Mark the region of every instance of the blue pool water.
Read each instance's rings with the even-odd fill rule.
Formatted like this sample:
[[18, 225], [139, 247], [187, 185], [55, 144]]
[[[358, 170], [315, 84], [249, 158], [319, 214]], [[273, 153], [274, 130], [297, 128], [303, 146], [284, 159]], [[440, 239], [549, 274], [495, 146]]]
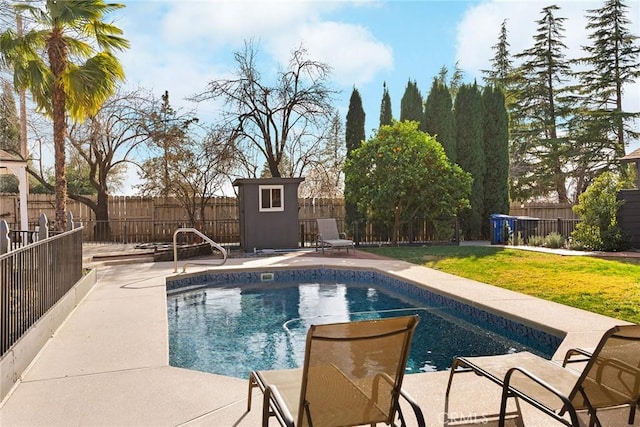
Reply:
[[267, 283], [238, 285], [233, 284], [202, 287], [168, 296], [169, 346], [170, 365], [174, 366], [247, 379], [250, 370], [281, 369], [299, 367], [303, 362], [306, 332], [311, 324], [329, 323], [414, 314], [421, 317], [414, 338], [406, 373], [448, 370], [454, 357], [460, 355], [467, 356], [501, 354], [525, 350], [549, 357], [553, 349], [519, 342], [465, 320], [444, 305], [435, 305], [423, 298], [404, 295], [400, 292], [376, 285], [323, 281], [308, 283]]

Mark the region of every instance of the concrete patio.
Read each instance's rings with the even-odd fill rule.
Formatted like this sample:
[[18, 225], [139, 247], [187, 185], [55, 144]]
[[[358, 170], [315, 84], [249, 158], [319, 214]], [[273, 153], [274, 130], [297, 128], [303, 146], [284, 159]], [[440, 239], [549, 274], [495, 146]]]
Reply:
[[[51, 338], [0, 406], [0, 426], [260, 426], [261, 398], [255, 396], [253, 410], [247, 413], [247, 380], [175, 368], [168, 365], [168, 339], [166, 307], [165, 277], [174, 275], [173, 263], [139, 263], [97, 266], [97, 283]], [[593, 347], [603, 332], [612, 326], [624, 322], [464, 279], [437, 271], [395, 260], [367, 259], [353, 255], [329, 254], [321, 257], [306, 252], [277, 256], [230, 259], [223, 267], [189, 266], [188, 273], [208, 270], [282, 266], [354, 266], [375, 268], [424, 285], [441, 292], [550, 331], [560, 331], [567, 335], [555, 358], [571, 346]], [[450, 413], [460, 419], [459, 425], [493, 425], [486, 415], [498, 412], [500, 388], [474, 375], [466, 375], [463, 380], [457, 379], [452, 390]], [[442, 426], [447, 372], [406, 375], [404, 388], [417, 399], [423, 410], [429, 426]], [[526, 426], [552, 426], [556, 424], [523, 403], [523, 421]], [[628, 410], [611, 411], [603, 416], [608, 426], [625, 426]]]

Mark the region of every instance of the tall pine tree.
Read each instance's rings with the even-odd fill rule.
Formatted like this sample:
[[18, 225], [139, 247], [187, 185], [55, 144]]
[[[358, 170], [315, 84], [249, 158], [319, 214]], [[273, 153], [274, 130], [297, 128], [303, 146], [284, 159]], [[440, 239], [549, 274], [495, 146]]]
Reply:
[[[587, 10], [587, 14], [590, 45], [582, 47], [586, 55], [575, 62], [586, 68], [576, 74], [579, 79], [578, 94], [580, 98], [580, 108], [572, 123], [572, 133], [583, 155], [579, 160], [580, 169], [576, 171], [578, 191], [582, 192], [593, 178], [603, 170], [608, 170], [613, 166], [626, 173], [626, 168], [621, 168], [618, 159], [624, 155], [628, 141], [640, 137], [640, 132], [634, 129], [634, 119], [640, 116], [638, 112], [633, 113], [625, 111], [623, 107], [623, 90], [624, 86], [635, 81], [640, 75], [640, 46], [638, 42], [638, 36], [631, 33], [628, 27], [631, 23], [628, 17], [628, 6], [621, 0], [607, 0], [601, 8]], [[597, 152], [595, 159], [590, 158]]]
[[424, 106], [424, 116], [419, 129], [435, 137], [437, 141], [441, 143], [448, 157], [452, 162], [456, 163], [456, 139], [452, 100], [450, 92], [446, 84], [441, 82], [436, 78], [434, 78], [432, 86]]
[[456, 135], [457, 163], [473, 177], [472, 191], [469, 199], [471, 207], [460, 214], [462, 232], [465, 238], [470, 239], [482, 238], [482, 227], [484, 212], [484, 187], [486, 168], [483, 132], [484, 121], [482, 96], [476, 83], [472, 84], [462, 84], [459, 89], [454, 104], [454, 111]]
[[386, 83], [383, 83], [383, 95], [381, 103], [379, 124], [379, 128], [385, 125], [391, 125], [393, 120], [391, 100]]
[[564, 52], [567, 48], [564, 42], [564, 18], [554, 16], [560, 7], [553, 5], [543, 8], [541, 13], [543, 17], [537, 21], [538, 27], [534, 39], [534, 46], [517, 55], [523, 62], [517, 71], [522, 77], [517, 105], [514, 106], [520, 119], [520, 128], [515, 131], [526, 145], [527, 155], [533, 161], [524, 172], [526, 176], [522, 178], [531, 185], [530, 196], [547, 196], [555, 194], [559, 203], [569, 202], [566, 185], [569, 173], [565, 167], [572, 156], [570, 143], [565, 131], [569, 114], [572, 108], [568, 82], [571, 70], [569, 62], [565, 57]]
[[486, 86], [483, 91], [482, 96], [484, 117], [483, 118], [483, 131], [486, 172], [484, 178], [484, 212], [482, 226], [484, 236], [489, 234], [489, 224], [488, 220], [491, 214], [498, 213], [509, 214], [509, 158], [508, 117], [505, 105], [505, 99], [501, 90], [494, 86]]
[[420, 122], [423, 117], [423, 101], [416, 82], [409, 80], [401, 101], [400, 121], [413, 121]]
[[[358, 90], [354, 86], [350, 99], [349, 107], [346, 118], [345, 134], [346, 152], [346, 158], [349, 159], [352, 151], [360, 147], [365, 139], [365, 114], [362, 103], [362, 100]], [[354, 223], [359, 219], [356, 202], [345, 197], [345, 212], [347, 225], [356, 235], [357, 228]], [[348, 184], [350, 181], [345, 175], [345, 188]], [[352, 193], [347, 187], [344, 194], [347, 195]], [[359, 236], [355, 236], [356, 242]]]
[[501, 25], [500, 32], [497, 44], [491, 47], [494, 51], [494, 56], [491, 61], [491, 69], [482, 71], [484, 75], [483, 79], [487, 84], [496, 86], [503, 89], [508, 85], [513, 72], [513, 62], [509, 50], [510, 45], [508, 42], [508, 33], [506, 24], [506, 20], [504, 20]]

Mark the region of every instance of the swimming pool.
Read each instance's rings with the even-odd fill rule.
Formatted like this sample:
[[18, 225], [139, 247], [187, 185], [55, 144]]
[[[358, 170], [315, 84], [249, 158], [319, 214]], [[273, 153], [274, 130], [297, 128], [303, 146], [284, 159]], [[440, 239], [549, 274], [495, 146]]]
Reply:
[[195, 276], [167, 282], [168, 295], [169, 349], [170, 365], [247, 379], [249, 371], [256, 369], [282, 369], [300, 366], [303, 360], [306, 331], [311, 324], [327, 323], [411, 314], [419, 314], [420, 321], [414, 337], [407, 373], [425, 372], [449, 369], [453, 357], [505, 353], [526, 350], [550, 357], [561, 342], [558, 338], [469, 306], [461, 307], [459, 303], [377, 272], [355, 271], [335, 269], [308, 269], [267, 272], [242, 272]]

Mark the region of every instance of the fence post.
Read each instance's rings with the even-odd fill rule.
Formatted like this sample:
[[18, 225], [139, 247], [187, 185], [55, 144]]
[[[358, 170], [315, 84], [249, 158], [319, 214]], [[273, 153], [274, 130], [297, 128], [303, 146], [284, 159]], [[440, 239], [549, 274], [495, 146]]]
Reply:
[[71, 211], [67, 211], [66, 220], [66, 231], [70, 231], [74, 229], [73, 215]]
[[42, 213], [39, 220], [38, 237], [37, 241], [46, 240], [49, 236], [48, 220], [46, 214]]
[[561, 235], [563, 237], [567, 237], [565, 236], [564, 236], [562, 224], [562, 218], [558, 217], [560, 218], [557, 218], [557, 233]]
[[8, 253], [11, 246], [11, 242], [9, 236], [9, 230], [8, 223], [4, 220], [0, 220], [0, 255]]

